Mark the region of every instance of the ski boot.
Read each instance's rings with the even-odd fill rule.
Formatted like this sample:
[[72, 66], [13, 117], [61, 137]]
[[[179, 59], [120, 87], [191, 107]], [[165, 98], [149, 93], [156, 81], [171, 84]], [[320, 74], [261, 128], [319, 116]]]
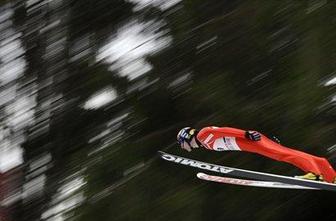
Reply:
[[295, 178], [305, 179], [308, 180], [317, 181], [321, 181], [323, 182], [324, 180], [322, 175], [317, 175], [311, 172], [308, 173], [304, 175], [299, 176], [295, 176]]

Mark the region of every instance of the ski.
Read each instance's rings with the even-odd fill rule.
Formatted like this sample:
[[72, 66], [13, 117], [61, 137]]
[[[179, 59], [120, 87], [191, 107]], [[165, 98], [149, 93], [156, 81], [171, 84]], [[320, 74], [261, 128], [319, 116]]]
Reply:
[[240, 177], [254, 180], [258, 180], [276, 182], [308, 187], [325, 190], [332, 191], [336, 191], [336, 184], [334, 184], [323, 182], [306, 180], [298, 178], [286, 176], [267, 173], [260, 172], [229, 167], [213, 164], [191, 159], [186, 158], [174, 155], [159, 151], [159, 154], [162, 159], [179, 164], [193, 167], [214, 172], [219, 172], [217, 173], [225, 174], [236, 177]]
[[253, 180], [234, 178], [222, 176], [217, 176], [211, 175], [204, 173], [199, 172], [197, 175], [198, 178], [203, 180], [215, 182], [220, 183], [236, 185], [245, 186], [261, 187], [266, 188], [273, 188], [294, 189], [311, 189], [316, 190], [317, 188], [302, 186], [289, 184], [278, 182], [265, 181]]

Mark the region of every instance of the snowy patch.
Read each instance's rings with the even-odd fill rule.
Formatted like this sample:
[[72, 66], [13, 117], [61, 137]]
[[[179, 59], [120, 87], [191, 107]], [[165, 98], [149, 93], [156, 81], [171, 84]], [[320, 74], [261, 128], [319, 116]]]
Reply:
[[[23, 152], [21, 148], [19, 147], [15, 147], [11, 146], [9, 142], [2, 141], [1, 145], [0, 154], [0, 172], [2, 173], [14, 168], [20, 165], [23, 161]], [[6, 145], [7, 147], [3, 146]]]
[[334, 98], [331, 99], [331, 102], [336, 102], [336, 95], [332, 97]]
[[67, 215], [64, 213], [68, 212], [73, 209], [80, 205], [85, 199], [84, 195], [83, 193], [79, 193], [74, 196], [67, 199], [59, 203], [48, 210], [41, 215], [42, 220], [46, 219], [51, 220], [49, 219], [60, 220], [65, 220], [67, 219], [63, 217]]
[[46, 181], [47, 180], [46, 175], [43, 174], [25, 183], [23, 187], [23, 195], [22, 193], [23, 198], [26, 198], [31, 197], [36, 194], [41, 194], [44, 188]]
[[23, 75], [26, 68], [26, 63], [24, 55], [25, 51], [22, 44], [21, 39], [22, 34], [14, 29], [12, 18], [14, 11], [11, 7], [11, 3], [0, 8], [1, 13], [0, 18], [0, 30], [1, 34], [0, 39], [0, 87], [0, 104], [3, 110], [0, 131], [0, 171], [5, 172], [18, 166], [23, 163], [23, 151], [20, 147], [25, 140], [23, 128], [33, 121], [34, 115], [34, 109], [36, 103], [32, 94], [28, 92], [23, 92], [22, 88], [17, 81]]
[[[20, 56], [24, 54], [24, 51], [21, 42], [19, 39], [14, 39], [10, 37], [11, 41], [7, 40], [0, 42], [0, 58], [3, 63], [0, 68], [0, 80], [2, 84], [6, 84], [18, 78], [23, 75], [24, 72], [26, 67], [26, 63], [24, 59]], [[14, 31], [10, 29], [6, 31], [3, 32], [8, 32], [12, 33]], [[18, 36], [20, 35], [15, 35]]]
[[50, 153], [46, 153], [42, 155], [40, 155], [42, 156], [33, 161], [29, 164], [29, 172], [33, 171], [41, 167], [46, 165], [52, 161], [52, 157]]
[[103, 61], [111, 64], [110, 69], [113, 71], [117, 71], [122, 76], [126, 76], [131, 80], [132, 80], [146, 73], [152, 69], [152, 67], [145, 59], [146, 56], [153, 54], [170, 45], [172, 40], [170, 36], [165, 36], [166, 31], [158, 31], [163, 28], [164, 24], [159, 22], [153, 22], [141, 23], [137, 21], [132, 21], [119, 29], [117, 34], [111, 38], [111, 41], [101, 48], [99, 50], [97, 61]]
[[59, 199], [63, 199], [74, 193], [86, 184], [85, 180], [84, 182], [84, 177], [78, 177], [65, 184], [60, 188], [59, 192], [59, 196], [56, 197]]
[[92, 96], [92, 97], [87, 100], [83, 107], [85, 109], [97, 109], [104, 106], [113, 101], [117, 98], [117, 93], [114, 89], [110, 88], [108, 88], [98, 92]]
[[6, 11], [1, 11], [0, 18], [0, 23], [2, 23], [6, 21], [12, 17], [14, 13], [14, 11], [12, 10], [4, 10]]
[[14, 102], [6, 106], [6, 109], [7, 113], [13, 113], [9, 116], [8, 121], [8, 125], [12, 127], [13, 129], [17, 130], [22, 129], [28, 126], [34, 122], [34, 115], [35, 113], [34, 108], [36, 104], [35, 99], [36, 98], [32, 96], [22, 95], [21, 96], [17, 98]]
[[73, 179], [72, 179], [68, 182], [67, 182], [59, 188], [52, 201], [52, 206], [41, 215], [42, 220], [46, 219], [50, 220], [54, 219], [59, 220], [66, 220], [66, 213], [70, 211], [80, 205], [85, 199], [84, 193], [80, 192], [76, 193], [76, 191], [80, 191], [80, 190], [86, 183], [83, 176], [79, 176]]
[[127, 0], [130, 2], [135, 4], [136, 5], [134, 9], [132, 10], [137, 11], [138, 11], [143, 9], [148, 6], [152, 6], [157, 7], [162, 10], [166, 10], [172, 7], [182, 1], [180, 0]]
[[334, 85], [336, 84], [336, 77], [332, 77], [334, 78], [328, 80], [325, 84], [325, 86], [329, 86]]

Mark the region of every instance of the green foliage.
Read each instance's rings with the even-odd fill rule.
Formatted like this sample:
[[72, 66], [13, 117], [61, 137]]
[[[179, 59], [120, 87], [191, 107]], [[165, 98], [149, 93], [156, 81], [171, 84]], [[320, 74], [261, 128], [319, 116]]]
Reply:
[[[73, 0], [66, 5], [69, 32], [65, 34], [69, 45], [74, 45], [80, 36], [90, 36], [89, 47], [92, 51], [86, 60], [70, 61], [65, 52], [66, 76], [53, 90], [64, 95], [64, 105], [59, 112], [54, 111], [49, 133], [27, 141], [25, 147], [27, 161], [46, 150], [52, 154], [54, 167], [48, 174], [48, 196], [38, 203], [41, 209], [49, 202], [64, 178], [83, 169], [87, 183], [83, 190], [87, 199], [80, 207], [74, 210], [76, 220], [194, 220], [284, 220], [290, 218], [300, 220], [311, 218], [320, 206], [325, 206], [329, 220], [335, 219], [334, 210], [326, 201], [333, 197], [317, 193], [254, 189], [205, 183], [196, 179], [194, 170], [172, 166], [158, 160], [156, 152], [163, 149], [184, 154], [176, 148], [175, 137], [179, 128], [188, 125], [200, 127], [211, 125], [236, 127], [259, 130], [264, 133], [277, 135], [284, 144], [316, 154], [327, 155], [327, 148], [334, 144], [335, 118], [335, 106], [329, 102], [329, 96], [335, 93], [335, 87], [324, 87], [323, 83], [335, 70], [336, 31], [334, 27], [335, 3], [330, 1], [319, 7], [317, 1], [217, 1], [185, 0], [165, 12], [159, 12], [159, 8], [148, 6], [135, 13], [133, 4], [128, 1], [118, 0], [109, 1]], [[132, 81], [109, 69], [110, 64], [94, 63], [98, 47], [118, 31], [118, 27], [132, 19], [144, 21], [155, 19], [163, 20], [173, 43], [169, 47], [146, 58], [153, 68], [149, 73]], [[294, 168], [256, 156], [233, 153], [210, 153], [205, 150], [190, 154], [192, 157], [245, 168], [256, 168], [275, 172], [296, 173]], [[99, 110], [85, 110], [80, 107], [91, 95], [108, 86], [116, 88], [119, 100]], [[89, 140], [108, 128], [112, 138], [118, 137], [118, 132], [123, 132], [119, 139], [111, 140], [105, 144], [103, 139], [93, 142]], [[40, 56], [28, 52], [29, 69], [44, 73], [37, 66]], [[39, 39], [35, 43], [23, 38], [27, 46], [43, 51], [46, 42]], [[127, 112], [127, 118], [108, 124]], [[24, 22], [21, 15], [17, 15], [17, 20]]]

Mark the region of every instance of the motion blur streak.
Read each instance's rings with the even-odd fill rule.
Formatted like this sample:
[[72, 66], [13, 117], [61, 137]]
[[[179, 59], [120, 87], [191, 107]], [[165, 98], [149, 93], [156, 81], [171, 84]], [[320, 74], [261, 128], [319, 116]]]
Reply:
[[[7, 0], [0, 3], [0, 220], [10, 221], [61, 220], [101, 221], [120, 220], [274, 220], [298, 220], [315, 219], [336, 220], [333, 195], [318, 191], [267, 190], [219, 185], [198, 180], [195, 175], [198, 171], [176, 167], [158, 160], [157, 151], [162, 150], [179, 155], [187, 154], [177, 148], [175, 137], [180, 128], [193, 125], [197, 128], [212, 125], [254, 129], [280, 138], [283, 143], [329, 159], [336, 163], [335, 127], [336, 123], [336, 32], [335, 25], [336, 1], [318, 0], [293, 1], [227, 0], [215, 1], [193, 0]], [[255, 156], [236, 153], [204, 153], [190, 152], [192, 159], [246, 169], [285, 175], [297, 175], [301, 172], [288, 165]]]

